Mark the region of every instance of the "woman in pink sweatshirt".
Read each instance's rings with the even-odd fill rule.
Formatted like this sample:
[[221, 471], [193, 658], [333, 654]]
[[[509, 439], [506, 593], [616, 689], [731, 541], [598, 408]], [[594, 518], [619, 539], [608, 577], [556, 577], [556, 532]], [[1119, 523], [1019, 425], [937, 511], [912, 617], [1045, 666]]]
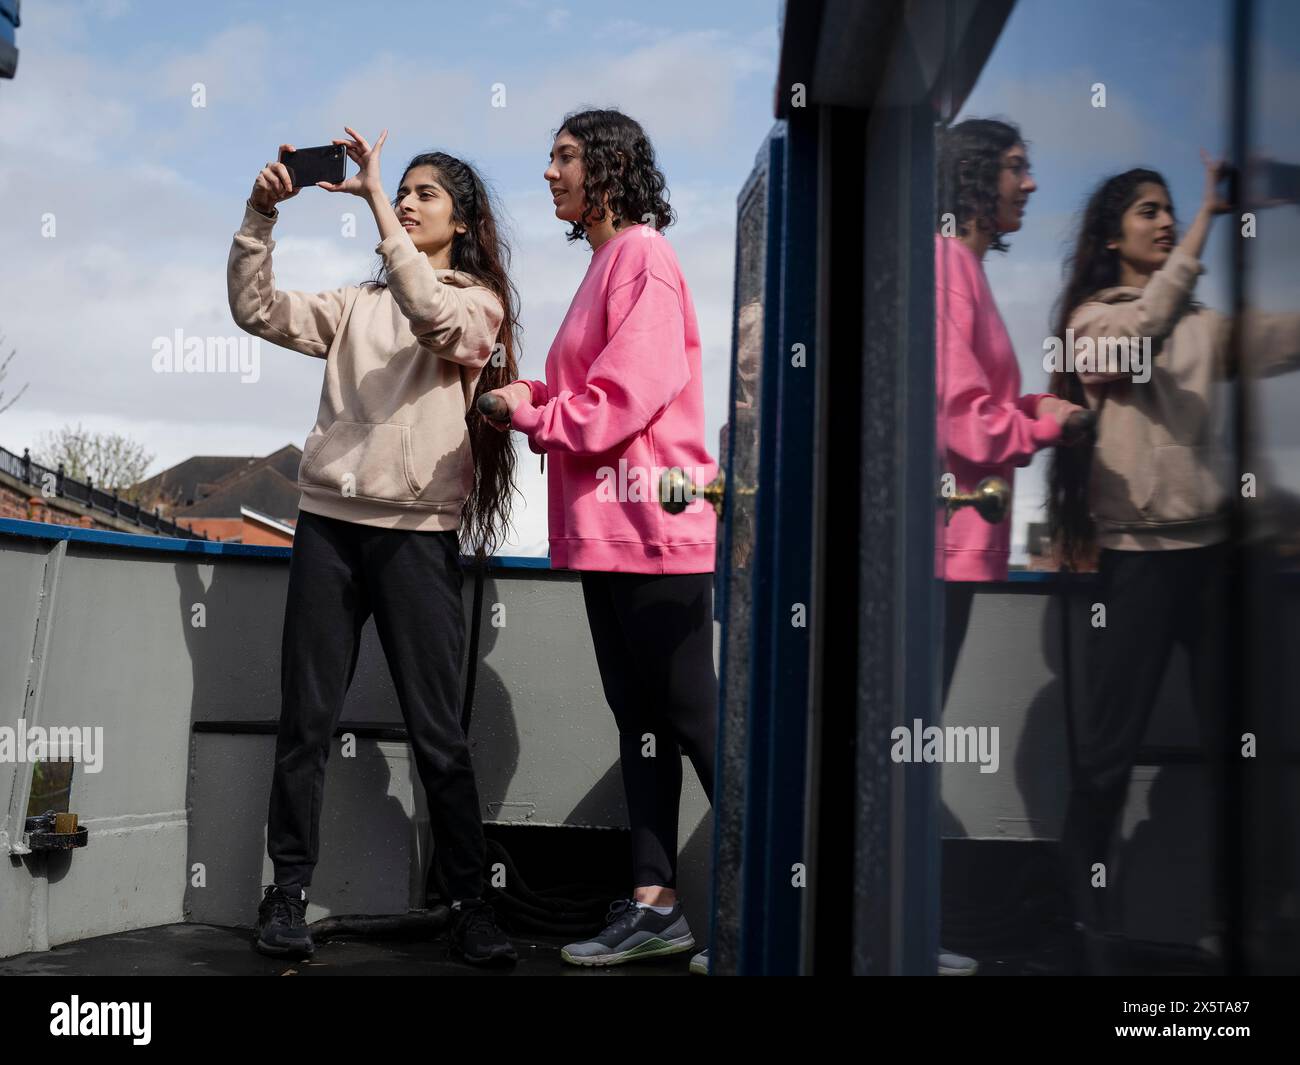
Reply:
[[[969, 119], [942, 132], [939, 139], [937, 197], [938, 231], [935, 237], [937, 426], [943, 477], [954, 490], [968, 493], [985, 477], [998, 476], [1014, 487], [1014, 468], [1028, 465], [1036, 451], [1061, 441], [1065, 421], [1078, 407], [1050, 395], [1021, 394], [1021, 376], [1013, 347], [984, 272], [983, 260], [988, 250], [1007, 251], [1003, 236], [1020, 229], [1028, 199], [1036, 189], [1020, 130], [1003, 120]], [[1007, 579], [1010, 544], [1010, 508], [1003, 522], [989, 523], [971, 507], [957, 509], [947, 526], [938, 525], [936, 568], [946, 582], [943, 699], [945, 703], [969, 621], [976, 583]], [[943, 950], [938, 969], [948, 976], [974, 973], [975, 961]]]
[[[515, 382], [497, 392], [511, 411], [511, 422], [549, 462], [549, 535], [552, 566], [581, 571], [583, 592], [604, 691], [619, 726], [621, 763], [634, 851], [632, 898], [616, 902], [601, 935], [563, 948], [563, 960], [580, 965], [605, 965], [686, 951], [695, 944], [675, 891], [681, 748], [712, 800], [716, 734], [716, 676], [713, 655], [712, 596], [717, 519], [711, 506], [695, 497], [681, 514], [671, 515], [659, 504], [659, 478], [665, 469], [679, 467], [694, 486], [712, 481], [718, 466], [705, 447], [700, 338], [693, 302], [673, 249], [661, 232], [674, 220], [652, 146], [640, 124], [615, 110], [569, 114], [555, 137], [545, 177], [552, 193], [556, 217], [571, 224], [568, 240], [586, 239], [592, 251], [590, 264], [546, 359], [546, 381]], [[707, 967], [705, 951], [691, 963], [695, 972]]]

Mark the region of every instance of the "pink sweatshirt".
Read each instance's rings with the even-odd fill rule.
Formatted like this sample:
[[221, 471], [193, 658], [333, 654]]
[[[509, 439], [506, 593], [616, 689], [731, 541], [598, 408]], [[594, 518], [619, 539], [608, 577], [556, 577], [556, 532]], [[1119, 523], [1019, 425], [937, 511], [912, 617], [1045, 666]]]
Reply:
[[[936, 236], [936, 372], [939, 410], [936, 424], [943, 472], [954, 474], [958, 492], [971, 491], [984, 476], [1002, 476], [1014, 490], [1014, 468], [1027, 465], [1036, 451], [1059, 440], [1062, 428], [1052, 415], [1035, 416], [1041, 394], [1020, 395], [1021, 378], [1014, 350], [977, 255], [958, 239]], [[936, 569], [948, 581], [983, 581], [1007, 579], [1012, 517], [1010, 510], [1002, 523], [990, 524], [970, 507], [962, 507], [944, 528], [941, 507], [936, 537]]]
[[717, 465], [704, 446], [704, 410], [699, 332], [691, 296], [670, 243], [652, 227], [633, 224], [596, 249], [544, 365], [546, 382], [529, 381], [533, 403], [517, 406], [511, 423], [528, 436], [531, 449], [548, 455], [549, 533], [552, 568], [675, 575], [713, 571], [717, 523], [713, 507], [701, 498], [691, 501], [683, 514], [671, 515], [659, 503], [658, 482], [663, 469], [679, 467], [701, 488], [716, 476]]

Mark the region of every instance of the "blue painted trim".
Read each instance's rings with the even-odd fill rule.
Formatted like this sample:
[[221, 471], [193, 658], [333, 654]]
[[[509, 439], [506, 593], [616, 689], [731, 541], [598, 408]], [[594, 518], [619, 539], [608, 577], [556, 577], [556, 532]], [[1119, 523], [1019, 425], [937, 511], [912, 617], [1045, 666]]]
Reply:
[[15, 519], [0, 519], [0, 534], [40, 540], [61, 540], [160, 552], [220, 556], [275, 558], [289, 559], [291, 548], [225, 543], [205, 540], [143, 535], [59, 525]]
[[[774, 691], [772, 675], [778, 650], [776, 609], [788, 620], [788, 609], [774, 606], [785, 583], [780, 544], [780, 522], [784, 514], [779, 481], [781, 457], [777, 431], [783, 416], [780, 389], [784, 375], [782, 265], [788, 249], [786, 240], [787, 140], [785, 124], [779, 122], [768, 139], [762, 338], [759, 382], [757, 491], [751, 585], [747, 728], [745, 740], [747, 768], [741, 866], [741, 894], [738, 975], [768, 974], [768, 887], [774, 873], [770, 819], [774, 802], [791, 806], [789, 794], [774, 794], [780, 764], [774, 764], [776, 716], [790, 704], [781, 702], [785, 692]], [[802, 692], [795, 705], [806, 700]]]
[[[291, 547], [240, 544], [160, 536], [141, 535], [6, 518], [0, 518], [0, 534], [24, 538], [51, 541], [63, 540], [155, 552], [222, 557], [257, 558], [288, 561], [292, 553]], [[491, 556], [489, 569], [551, 570], [549, 557], [507, 556]]]
[[997, 583], [1028, 584], [1063, 584], [1092, 583], [1098, 578], [1096, 573], [1064, 573], [1053, 571], [1026, 571], [1010, 571], [1006, 582], [993, 582]]
[[[791, 604], [811, 602], [815, 462], [808, 442], [816, 438], [817, 292], [816, 254], [818, 199], [816, 120], [797, 116], [782, 124], [781, 151], [773, 160], [774, 176], [768, 181], [781, 202], [768, 230], [768, 255], [778, 285], [764, 314], [773, 320], [775, 335], [765, 372], [770, 372], [775, 396], [769, 407], [769, 388], [764, 384], [761, 434], [772, 436], [771, 469], [760, 472], [758, 484], [769, 487], [771, 529], [759, 532], [771, 545], [761, 558], [772, 570], [763, 580], [770, 592], [765, 602], [755, 601], [755, 625], [766, 624], [767, 661], [755, 672], [749, 740], [750, 764], [766, 763], [761, 795], [756, 789], [749, 794], [745, 890], [754, 897], [745, 912], [759, 923], [747, 929], [746, 973], [795, 976], [800, 972], [803, 892], [790, 890], [790, 865], [808, 855], [804, 803], [792, 799], [807, 796], [808, 687], [810, 671], [810, 626], [791, 626]], [[792, 370], [788, 362], [795, 343], [804, 344], [808, 363], [804, 370]]]

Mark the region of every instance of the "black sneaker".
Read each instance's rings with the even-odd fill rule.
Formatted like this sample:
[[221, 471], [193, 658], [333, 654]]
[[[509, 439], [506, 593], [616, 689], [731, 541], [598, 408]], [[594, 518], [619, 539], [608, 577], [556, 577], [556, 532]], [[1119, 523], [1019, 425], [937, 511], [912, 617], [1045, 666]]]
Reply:
[[481, 900], [465, 900], [457, 907], [452, 907], [452, 921], [449, 936], [449, 944], [452, 952], [467, 962], [482, 965], [515, 963], [517, 959], [515, 948], [498, 926], [494, 910], [490, 904]]
[[259, 952], [276, 957], [310, 957], [314, 952], [314, 944], [305, 920], [307, 900], [305, 893], [300, 887], [282, 888], [273, 884], [265, 889], [264, 897], [259, 907], [256, 931], [255, 947]]

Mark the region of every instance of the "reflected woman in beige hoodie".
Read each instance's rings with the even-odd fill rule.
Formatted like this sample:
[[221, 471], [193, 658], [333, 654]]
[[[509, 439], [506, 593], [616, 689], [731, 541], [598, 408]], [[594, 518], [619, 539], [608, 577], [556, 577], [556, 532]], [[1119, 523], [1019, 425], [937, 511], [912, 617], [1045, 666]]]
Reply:
[[[1220, 165], [1206, 159], [1204, 195], [1199, 210], [1180, 240], [1167, 184], [1154, 170], [1134, 169], [1110, 178], [1094, 192], [1085, 210], [1058, 310], [1057, 335], [1064, 345], [1072, 336], [1078, 363], [1053, 373], [1052, 392], [1099, 413], [1094, 448], [1056, 450], [1049, 476], [1049, 524], [1065, 568], [1100, 570], [1091, 624], [1086, 630], [1085, 697], [1073, 723], [1075, 764], [1061, 846], [1068, 893], [1075, 908], [1072, 965], [1095, 972], [1107, 971], [1101, 936], [1107, 922], [1107, 885], [1114, 883], [1109, 846], [1125, 802], [1130, 777], [1173, 647], [1180, 643], [1188, 649], [1194, 706], [1211, 773], [1211, 810], [1217, 810], [1219, 768], [1224, 757], [1223, 714], [1228, 563], [1224, 451], [1212, 435], [1215, 383], [1227, 377], [1227, 318], [1193, 299], [1203, 249], [1213, 218], [1230, 208], [1219, 196]], [[1215, 857], [1206, 886], [1221, 904]], [[1118, 339], [1126, 340], [1128, 362], [1119, 359]], [[1096, 354], [1114, 352], [1114, 362], [1101, 363]]]
[[325, 362], [318, 416], [306, 442], [298, 479], [302, 495], [290, 570], [282, 651], [282, 704], [268, 817], [268, 852], [275, 874], [259, 909], [256, 947], [277, 956], [309, 956], [315, 949], [305, 922], [306, 893], [317, 860], [325, 765], [358, 655], [363, 624], [374, 616], [427, 798], [439, 870], [453, 904], [452, 946], [469, 962], [511, 962], [516, 955], [482, 896], [485, 846], [475, 780], [460, 719], [460, 670], [465, 636], [459, 539], [478, 552], [492, 552], [508, 525], [515, 455], [508, 439], [469, 414], [477, 395], [515, 379], [516, 296], [506, 273], [508, 257], [484, 183], [470, 166], [440, 151], [417, 156], [406, 168], [394, 200], [384, 190], [379, 166], [387, 130], [372, 145], [349, 127], [343, 144], [359, 171], [339, 184], [320, 183], [321, 189], [362, 197], [370, 207], [380, 236], [380, 279], [316, 294], [277, 290], [270, 262], [279, 203], [298, 195], [283, 163], [268, 163], [257, 177], [227, 263], [229, 300], [236, 323], [257, 336]]

